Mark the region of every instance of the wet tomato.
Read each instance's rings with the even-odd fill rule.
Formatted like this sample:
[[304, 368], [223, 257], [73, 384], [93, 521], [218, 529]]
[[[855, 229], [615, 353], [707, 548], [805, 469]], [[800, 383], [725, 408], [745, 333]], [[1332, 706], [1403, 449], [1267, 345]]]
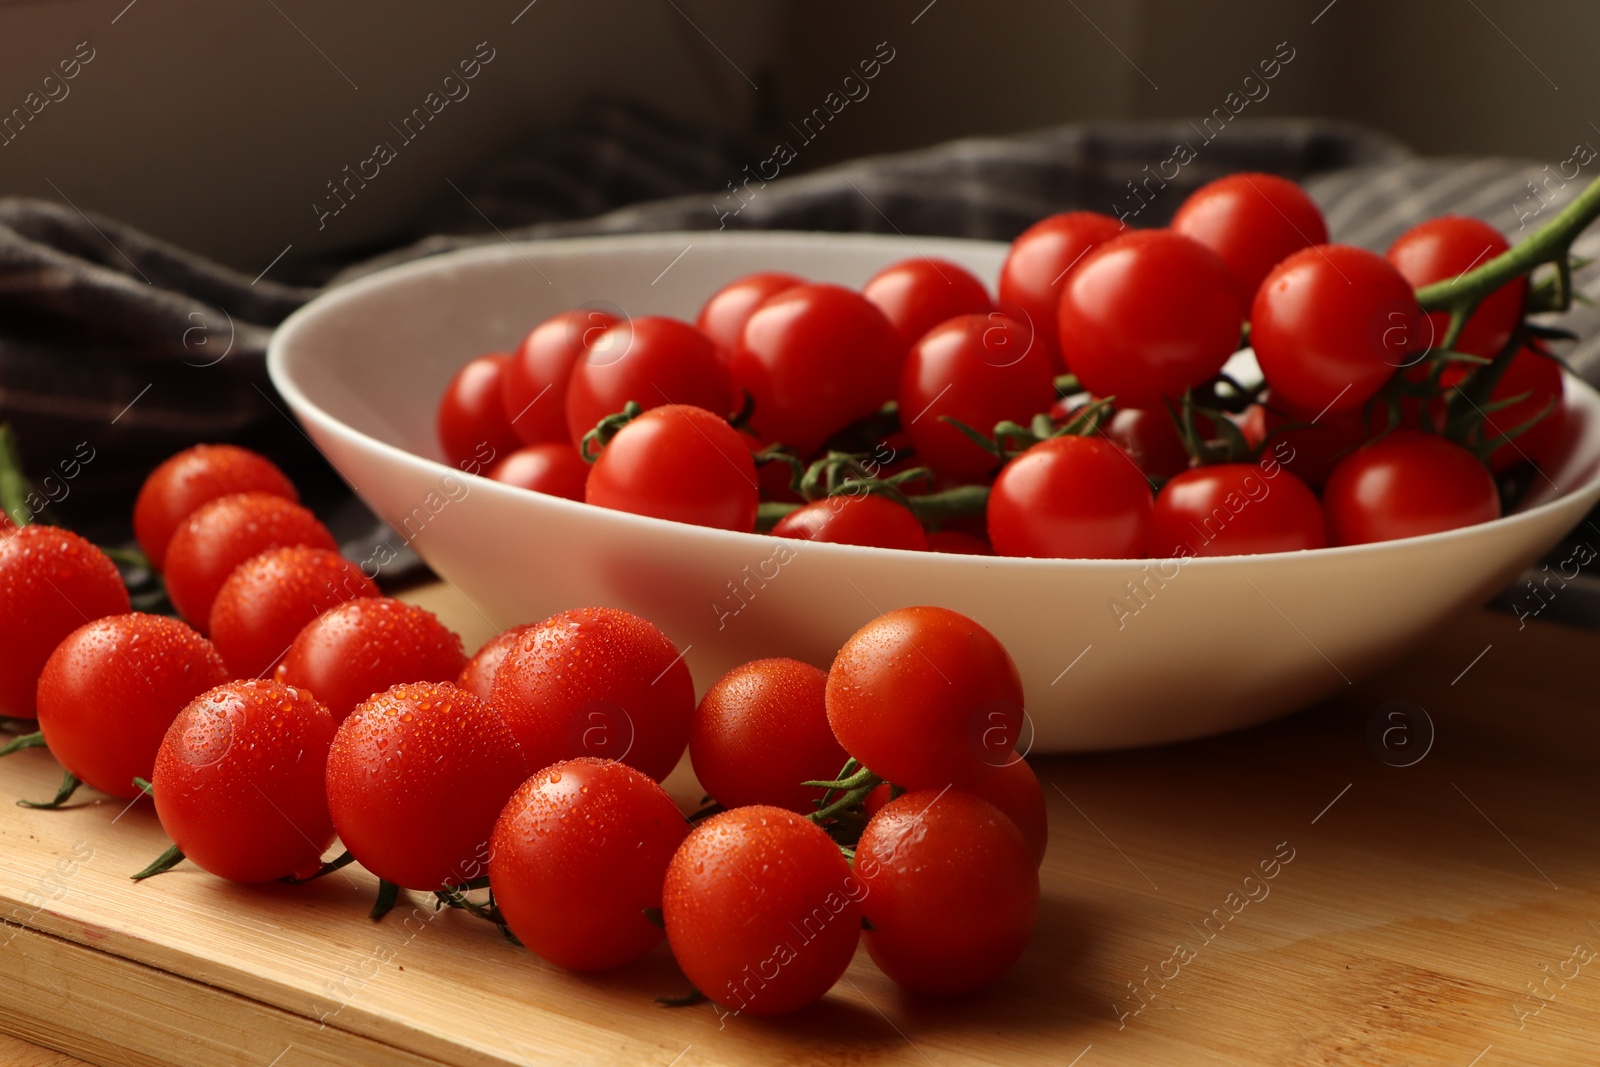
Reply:
[[302, 629], [325, 611], [350, 600], [380, 595], [377, 587], [360, 566], [327, 549], [298, 545], [265, 551], [237, 566], [223, 583], [210, 607], [210, 637], [235, 678], [268, 677]]
[[157, 571], [163, 568], [168, 544], [181, 523], [203, 505], [222, 496], [243, 492], [265, 492], [298, 502], [298, 492], [285, 474], [263, 456], [238, 446], [201, 444], [178, 453], [159, 464], [145, 480], [136, 499], [133, 514], [134, 532], [142, 550]]

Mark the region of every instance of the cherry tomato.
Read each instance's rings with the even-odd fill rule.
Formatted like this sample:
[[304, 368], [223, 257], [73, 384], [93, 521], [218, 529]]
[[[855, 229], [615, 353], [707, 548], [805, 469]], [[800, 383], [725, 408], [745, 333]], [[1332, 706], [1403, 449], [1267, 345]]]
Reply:
[[1376, 426], [1370, 426], [1364, 409], [1360, 407], [1343, 411], [1305, 412], [1285, 403], [1269, 389], [1263, 396], [1263, 403], [1259, 409], [1263, 435], [1271, 437], [1272, 445], [1269, 450], [1292, 473], [1312, 487], [1321, 488], [1340, 459], [1382, 429], [1381, 419]]
[[1272, 268], [1297, 250], [1328, 242], [1327, 228], [1320, 209], [1295, 182], [1275, 175], [1260, 173], [1235, 173], [1206, 184], [1187, 197], [1169, 224], [1173, 230], [1206, 245], [1222, 259], [1236, 281], [1241, 298], [1248, 303]]
[[[1478, 219], [1447, 215], [1426, 220], [1406, 231], [1391, 245], [1385, 257], [1414, 288], [1419, 289], [1433, 283], [1455, 277], [1484, 264], [1511, 248], [1499, 231]], [[1467, 320], [1453, 350], [1491, 359], [1506, 346], [1522, 317], [1528, 278], [1523, 274], [1489, 294]], [[1451, 318], [1446, 311], [1427, 314], [1427, 325], [1423, 330], [1424, 342], [1430, 346], [1443, 344]]]
[[1186, 471], [1172, 478], [1157, 495], [1153, 510], [1149, 553], [1156, 557], [1243, 555], [1321, 548], [1328, 544], [1322, 509], [1311, 489], [1273, 460], [1257, 463], [1237, 463], [1210, 465]]
[[481, 466], [516, 449], [522, 443], [512, 426], [502, 401], [503, 380], [513, 358], [510, 353], [490, 353], [469, 361], [451, 379], [441, 399], [436, 420], [438, 435], [446, 463], [465, 469], [474, 464]]
[[300, 545], [268, 550], [240, 564], [228, 575], [213, 601], [209, 617], [210, 637], [235, 678], [269, 677], [302, 629], [326, 610], [353, 599], [380, 596], [378, 588], [360, 566], [327, 549]]
[[[934, 327], [956, 316], [989, 314], [994, 306], [983, 283], [964, 268], [947, 260], [918, 257], [894, 264], [878, 272], [862, 287], [862, 295], [881, 310], [898, 335], [903, 346], [908, 349]], [[1030, 340], [1032, 331], [1027, 330], [1025, 339]], [[1048, 355], [1041, 353], [1048, 368]]]
[[1293, 254], [1273, 269], [1256, 293], [1251, 315], [1251, 341], [1259, 366], [1280, 401], [1312, 413], [1349, 411], [1363, 406], [1399, 367], [1410, 365], [1427, 345], [1427, 327], [1407, 281], [1386, 259], [1361, 249], [1337, 244], [1314, 246]]
[[[1551, 459], [1560, 443], [1564, 414], [1562, 403], [1564, 385], [1561, 364], [1550, 356], [1531, 347], [1524, 347], [1514, 356], [1490, 394], [1490, 403], [1522, 398], [1504, 408], [1484, 414], [1483, 434], [1485, 440], [1516, 430], [1532, 420], [1539, 420], [1491, 453], [1488, 463], [1493, 471], [1502, 471], [1526, 460], [1541, 464]], [[1456, 386], [1466, 376], [1467, 370], [1453, 365], [1441, 375], [1441, 385]]]
[[1063, 284], [1058, 320], [1062, 355], [1086, 390], [1130, 407], [1164, 410], [1166, 401], [1214, 376], [1238, 346], [1245, 311], [1235, 283], [1223, 262], [1204, 245], [1170, 231], [1134, 231], [1105, 244], [1088, 254]]
[[493, 681], [500, 665], [515, 646], [521, 635], [535, 628], [535, 624], [524, 624], [503, 631], [483, 645], [471, 658], [462, 669], [455, 682], [458, 687], [470, 692], [484, 700], [489, 700]]
[[533, 766], [545, 766], [566, 759], [591, 756], [620, 760], [660, 782], [676, 766], [688, 742], [695, 706], [693, 681], [678, 649], [660, 630], [646, 620], [616, 609], [596, 607], [558, 613], [523, 635], [501, 663], [491, 688], [491, 703], [501, 712]]
[[913, 551], [927, 551], [927, 537], [919, 520], [905, 507], [878, 494], [831, 496], [808, 504], [785, 515], [773, 528], [772, 534], [777, 537]]
[[224, 582], [237, 566], [268, 549], [298, 545], [336, 551], [338, 546], [330, 532], [309, 510], [284, 498], [265, 493], [251, 492], [221, 497], [204, 505], [181, 524], [169, 543], [165, 574], [168, 597], [181, 616], [204, 633], [207, 629], [212, 605]]
[[1323, 494], [1330, 539], [1336, 545], [1352, 545], [1424, 535], [1491, 521], [1501, 516], [1501, 505], [1494, 481], [1487, 468], [1465, 449], [1437, 435], [1411, 430], [1397, 430], [1342, 459], [1331, 475]]
[[133, 522], [135, 535], [145, 556], [158, 571], [163, 568], [169, 542], [181, 523], [205, 504], [220, 497], [242, 492], [265, 492], [298, 503], [298, 492], [285, 474], [263, 456], [238, 446], [201, 444], [175, 454], [156, 467], [142, 485], [134, 505]]
[[593, 308], [579, 308], [547, 318], [527, 334], [503, 371], [500, 396], [504, 416], [520, 441], [528, 445], [571, 441], [566, 412], [566, 397], [573, 366], [583, 355], [591, 342], [599, 340], [608, 328], [620, 321], [612, 314]]
[[[1025, 760], [1013, 753], [1011, 760], [986, 777], [962, 787], [962, 791], [992, 804], [1016, 825], [1028, 846], [1036, 867], [1042, 864], [1048, 845], [1048, 814], [1043, 791], [1036, 776]], [[869, 818], [876, 815], [891, 799], [891, 786], [886, 783], [875, 788], [864, 800], [863, 809]]]
[[522, 751], [494, 707], [445, 681], [398, 684], [358, 704], [339, 726], [327, 757], [327, 793], [330, 812], [340, 840], [362, 866], [381, 879], [408, 889], [429, 890], [462, 884], [483, 877], [489, 855], [489, 838], [500, 811], [529, 773]]
[[[799, 503], [804, 501], [792, 486], [792, 470], [787, 464], [780, 462], [768, 462], [755, 465], [761, 500]], [[751, 453], [753, 459], [759, 453], [771, 446], [772, 442], [767, 441], [745, 429], [739, 429], [740, 436]]]
[[228, 669], [212, 644], [185, 624], [170, 617], [134, 613], [109, 616], [86, 624], [66, 637], [47, 660], [38, 682], [38, 721], [49, 749], [64, 768], [88, 785], [116, 797], [131, 798], [140, 794], [133, 778], [150, 779], [161, 742], [174, 718], [195, 696], [228, 680]]
[[1014, 754], [995, 773], [963, 787], [963, 791], [988, 802], [1007, 816], [1018, 829], [1027, 845], [1035, 867], [1042, 864], [1048, 842], [1048, 815], [1043, 790], [1033, 770], [1023, 758]]
[[953, 995], [978, 989], [1002, 977], [1026, 950], [1037, 921], [1040, 893], [1038, 870], [1019, 828], [992, 804], [959, 790], [927, 790], [908, 793], [888, 803], [867, 825], [856, 848], [854, 871], [867, 890], [860, 907], [870, 926], [864, 938], [870, 955], [887, 976], [906, 989], [929, 995]]
[[85, 622], [130, 611], [129, 595], [115, 564], [93, 544], [62, 528], [31, 524], [0, 540], [0, 714], [18, 719], [35, 717], [36, 687], [43, 667], [59, 643]]
[[596, 506], [685, 523], [748, 532], [754, 529], [759, 503], [759, 486], [755, 465], [744, 439], [723, 419], [709, 411], [688, 405], [672, 404], [650, 409], [624, 426], [606, 446], [590, 469], [585, 490], [585, 501]]
[[824, 440], [857, 419], [872, 414], [894, 396], [905, 349], [890, 323], [870, 301], [852, 290], [830, 284], [807, 284], [782, 291], [761, 304], [748, 320], [730, 363], [735, 386], [748, 392], [755, 401], [752, 428], [767, 439], [794, 446], [802, 455], [815, 451]]
[[1033, 225], [1014, 240], [1002, 268], [998, 290], [1000, 308], [1008, 314], [1020, 318], [1033, 333], [1037, 345], [1050, 355], [1054, 370], [1065, 370], [1059, 345], [1058, 312], [1065, 279], [1091, 250], [1123, 233], [1127, 227], [1115, 218], [1094, 212], [1080, 211], [1051, 216]]
[[848, 758], [831, 731], [825, 707], [826, 672], [790, 658], [761, 659], [735, 668], [712, 685], [698, 707], [688, 745], [695, 774], [705, 791], [726, 809], [760, 803], [805, 814], [815, 811], [824, 791], [799, 784], [807, 780], [833, 780]]
[[941, 322], [913, 345], [902, 369], [898, 400], [905, 428], [921, 460], [940, 474], [956, 479], [976, 479], [996, 468], [1000, 462], [946, 420], [953, 419], [987, 436], [1001, 420], [1026, 423], [1033, 415], [1048, 410], [1055, 398], [1054, 377], [1048, 353], [1035, 344], [1026, 327], [997, 312], [962, 316]]
[[1009, 462], [994, 481], [986, 508], [989, 539], [998, 556], [1134, 559], [1147, 555], [1153, 501], [1147, 480], [1131, 459], [1115, 445], [1099, 437], [1063, 436], [1044, 440]]
[[335, 836], [323, 778], [336, 726], [328, 711], [306, 691], [263, 680], [231, 681], [199, 695], [180, 712], [162, 740], [151, 779], [156, 811], [164, 830], [189, 860], [216, 876], [239, 882], [260, 882], [315, 874]]
[[578, 501], [583, 501], [590, 467], [567, 440], [525, 446], [509, 454], [491, 469], [488, 476], [494, 480], [521, 488]]
[[712, 295], [700, 311], [696, 321], [698, 328], [716, 344], [723, 359], [729, 359], [741, 336], [745, 323], [758, 306], [771, 296], [806, 283], [803, 278], [783, 272], [767, 271], [746, 275], [729, 283]]
[[931, 551], [955, 554], [979, 555], [994, 556], [993, 548], [982, 538], [973, 534], [958, 530], [939, 530], [927, 534], [928, 547]]
[[[1145, 410], [1130, 408], [1117, 408], [1099, 426], [1098, 433], [1122, 449], [1142, 472], [1152, 478], [1169, 478], [1190, 466], [1190, 458], [1170, 412], [1165, 409]], [[1063, 398], [1051, 408], [1052, 419], [1057, 426], [1065, 425], [1082, 410], [1085, 402], [1080, 398]], [[1203, 430], [1211, 424], [1205, 417], [1196, 415], [1197, 423]]]
[[829, 672], [826, 693], [827, 715], [835, 735], [846, 751], [879, 776], [913, 790], [978, 781], [1009, 759], [1024, 721], [1024, 703], [1020, 677], [1008, 652], [990, 632], [962, 614], [940, 607], [909, 607], [889, 612], [871, 621], [844, 643]]
[[599, 970], [619, 966], [641, 957], [663, 939], [663, 930], [645, 917], [645, 909], [661, 909], [663, 886], [669, 863], [690, 829], [668, 794], [647, 776], [620, 763], [592, 757], [563, 761], [537, 772], [514, 793], [498, 819], [491, 838], [489, 872], [496, 903], [513, 934], [534, 953], [559, 966], [576, 970]]
[[862, 887], [825, 831], [800, 815], [778, 808], [754, 804], [709, 817], [691, 832], [668, 865], [663, 891], [663, 913], [667, 937], [680, 968], [697, 989], [733, 1014], [773, 1015], [795, 1010], [820, 999], [846, 971], [860, 939]]
[[573, 367], [567, 394], [566, 409], [571, 441], [581, 452], [585, 435], [604, 417], [621, 411], [630, 400], [649, 410], [667, 404], [695, 406], [723, 416], [735, 408], [729, 376], [713, 342], [691, 324], [663, 316], [648, 316], [618, 323], [600, 334]]
[[277, 681], [311, 690], [327, 707], [336, 722], [342, 722], [360, 702], [399, 683], [453, 681], [467, 663], [460, 638], [425, 609], [387, 597], [364, 597], [336, 606], [309, 622], [295, 638], [275, 673]]

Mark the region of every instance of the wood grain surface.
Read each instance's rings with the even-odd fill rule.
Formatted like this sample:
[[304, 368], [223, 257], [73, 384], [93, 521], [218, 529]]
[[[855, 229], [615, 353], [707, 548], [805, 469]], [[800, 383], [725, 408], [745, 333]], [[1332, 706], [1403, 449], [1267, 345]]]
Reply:
[[[637, 964], [600, 977], [563, 974], [461, 913], [438, 913], [415, 893], [380, 924], [365, 919], [375, 882], [355, 868], [308, 886], [234, 887], [187, 866], [140, 885], [127, 879], [167, 844], [148, 802], [88, 801], [61, 812], [30, 812], [8, 802], [53, 793], [60, 772], [42, 750], [0, 761], [0, 1030], [97, 1064], [294, 1065], [313, 1064], [1052, 1064], [1440, 1065], [1585, 1064], [1600, 1057], [1600, 722], [1596, 689], [1600, 636], [1475, 612], [1436, 635], [1392, 670], [1348, 689], [1342, 698], [1275, 724], [1222, 738], [1137, 752], [1034, 759], [1051, 806], [1040, 929], [1022, 963], [993, 989], [946, 1003], [903, 995], [861, 953], [825, 1001], [785, 1019], [720, 1018], [709, 1004], [669, 1011], [651, 1000], [686, 988], [664, 947]], [[487, 625], [444, 587], [416, 595], [477, 640]], [[72, 1062], [30, 1044], [0, 1043], [0, 1063], [43, 1067]], [[686, 807], [699, 795], [682, 766], [667, 784]], [[1263, 669], [1240, 648], [1238, 670]]]

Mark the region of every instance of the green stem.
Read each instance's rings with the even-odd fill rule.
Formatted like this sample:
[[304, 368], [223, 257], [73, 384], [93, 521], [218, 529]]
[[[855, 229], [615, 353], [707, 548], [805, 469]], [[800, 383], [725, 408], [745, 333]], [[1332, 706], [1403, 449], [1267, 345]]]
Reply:
[[31, 733], [19, 736], [0, 749], [0, 757], [6, 756], [25, 749], [40, 747], [46, 747], [46, 742], [41, 731]]
[[32, 520], [32, 513], [26, 502], [31, 488], [23, 472], [16, 446], [14, 433], [9, 423], [0, 424], [0, 508], [19, 526], [27, 525]]
[[926, 495], [907, 497], [907, 506], [924, 526], [937, 526], [956, 518], [985, 515], [989, 493], [988, 487], [979, 485], [965, 485]]
[[354, 856], [347, 850], [333, 860], [323, 863], [316, 872], [303, 878], [288, 876], [278, 879], [281, 883], [290, 884], [305, 884], [340, 870], [354, 861]]
[[25, 800], [18, 800], [17, 805], [38, 810], [55, 810], [61, 808], [72, 796], [81, 785], [82, 781], [70, 772], [66, 772], [57, 793], [49, 802], [37, 802]]
[[[1484, 264], [1462, 275], [1426, 286], [1417, 292], [1417, 298], [1424, 310], [1450, 312], [1451, 325], [1446, 337], [1434, 347], [1452, 348], [1466, 319], [1482, 300], [1500, 287], [1546, 263], [1556, 263], [1558, 271], [1565, 279], [1571, 244], [1585, 228], [1600, 215], [1600, 179], [1596, 179], [1550, 221], [1519, 244]], [[1571, 299], [1571, 285], [1562, 285], [1558, 310], [1565, 310]]]
[[154, 861], [141, 871], [132, 876], [132, 880], [141, 881], [170, 870], [186, 858], [177, 845], [172, 845]]
[[374, 921], [381, 920], [396, 904], [400, 890], [400, 886], [380, 878], [377, 896], [373, 907], [369, 913], [369, 917]]

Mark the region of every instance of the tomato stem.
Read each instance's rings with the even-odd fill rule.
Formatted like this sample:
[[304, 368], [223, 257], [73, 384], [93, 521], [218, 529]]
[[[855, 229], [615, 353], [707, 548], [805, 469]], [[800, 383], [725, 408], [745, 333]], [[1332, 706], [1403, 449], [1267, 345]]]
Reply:
[[385, 917], [397, 902], [400, 890], [399, 886], [386, 880], [380, 879], [376, 898], [369, 915], [372, 920], [377, 921]]
[[17, 526], [27, 525], [32, 519], [32, 511], [26, 504], [31, 488], [24, 474], [16, 445], [14, 433], [9, 423], [0, 423], [0, 506]]
[[655, 1002], [665, 1007], [674, 1008], [688, 1007], [705, 1001], [709, 999], [706, 994], [692, 986], [688, 993], [678, 996], [664, 996], [655, 998]]
[[167, 849], [155, 860], [146, 867], [131, 877], [135, 881], [141, 881], [170, 870], [186, 858], [183, 853], [175, 843]]
[[1572, 296], [1570, 251], [1573, 241], [1600, 213], [1600, 179], [1596, 179], [1550, 221], [1519, 244], [1467, 273], [1426, 286], [1417, 292], [1417, 300], [1424, 310], [1448, 312], [1452, 318], [1446, 335], [1435, 347], [1449, 349], [1453, 347], [1468, 317], [1487, 296], [1507, 283], [1547, 263], [1556, 264], [1555, 291], [1546, 299], [1549, 305], [1539, 310], [1565, 311], [1571, 306]]
[[15, 738], [9, 743], [0, 749], [0, 758], [25, 749], [47, 746], [41, 730], [31, 733], [22, 735]]
[[297, 885], [308, 883], [340, 870], [354, 861], [354, 856], [346, 849], [337, 857], [330, 861], [324, 862], [316, 872], [303, 878], [288, 876], [278, 879], [280, 883]]
[[965, 517], [981, 516], [985, 514], [989, 495], [989, 487], [980, 485], [964, 485], [935, 493], [907, 497], [906, 505], [924, 526], [937, 527], [953, 519]]
[[56, 794], [49, 802], [37, 802], [25, 800], [18, 800], [17, 805], [38, 810], [56, 810], [61, 808], [72, 796], [81, 785], [82, 781], [70, 772], [65, 772], [62, 782]]

